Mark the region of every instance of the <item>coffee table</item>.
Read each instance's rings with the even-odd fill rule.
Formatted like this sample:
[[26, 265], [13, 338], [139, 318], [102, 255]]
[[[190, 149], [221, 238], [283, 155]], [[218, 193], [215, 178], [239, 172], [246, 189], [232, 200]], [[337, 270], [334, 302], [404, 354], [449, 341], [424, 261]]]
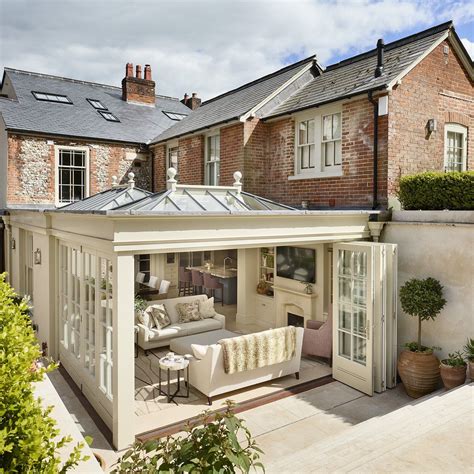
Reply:
[[[183, 357], [172, 359], [167, 358], [169, 357], [162, 357], [159, 361], [159, 394], [167, 396], [167, 403], [173, 402], [177, 404], [175, 400], [176, 397], [185, 398], [189, 398], [189, 361]], [[177, 388], [175, 392], [171, 394], [170, 379], [171, 371], [176, 371], [177, 375]], [[167, 374], [167, 391], [162, 390], [162, 370], [165, 370]], [[186, 388], [186, 394], [180, 394], [181, 386], [181, 375], [183, 374], [184, 383]]]

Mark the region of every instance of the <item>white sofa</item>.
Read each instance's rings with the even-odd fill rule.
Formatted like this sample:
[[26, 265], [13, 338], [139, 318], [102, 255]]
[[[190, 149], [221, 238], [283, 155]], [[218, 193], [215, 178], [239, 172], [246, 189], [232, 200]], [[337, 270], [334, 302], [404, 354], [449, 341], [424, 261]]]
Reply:
[[176, 311], [176, 304], [181, 303], [187, 303], [196, 300], [204, 301], [208, 299], [207, 295], [203, 294], [155, 301], [149, 301], [148, 305], [159, 304], [164, 304], [166, 308], [171, 321], [171, 325], [159, 330], [155, 328], [150, 329], [141, 324], [136, 319], [136, 325], [138, 328], [137, 342], [139, 347], [146, 351], [150, 349], [161, 347], [169, 345], [172, 339], [181, 337], [225, 328], [225, 316], [217, 313], [214, 317], [185, 323], [178, 323], [179, 317]]
[[224, 369], [223, 352], [221, 345], [216, 343], [221, 339], [241, 335], [224, 330], [220, 330], [172, 340], [169, 348], [177, 354], [193, 354], [190, 344], [208, 345], [207, 351], [202, 359], [192, 358], [190, 362], [189, 381], [191, 385], [208, 397], [208, 403], [211, 404], [213, 396], [276, 379], [287, 375], [294, 374], [299, 378], [304, 328], [296, 328], [296, 345], [295, 356], [289, 361], [284, 362], [248, 371], [226, 374]]

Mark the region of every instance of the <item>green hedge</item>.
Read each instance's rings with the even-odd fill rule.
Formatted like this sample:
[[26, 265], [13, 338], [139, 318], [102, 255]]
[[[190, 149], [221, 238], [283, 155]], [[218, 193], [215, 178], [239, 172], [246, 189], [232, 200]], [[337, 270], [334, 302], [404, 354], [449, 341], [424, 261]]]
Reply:
[[5, 274], [0, 274], [0, 473], [62, 473], [75, 467], [82, 458], [80, 454], [81, 444], [74, 447], [70, 455], [62, 460], [58, 451], [70, 441], [70, 437], [57, 438], [60, 433], [55, 421], [50, 415], [51, 408], [44, 408], [40, 400], [34, 396], [34, 383], [42, 380], [47, 369], [37, 367], [36, 362], [41, 353], [31, 325], [28, 306], [25, 301], [18, 302], [18, 297], [5, 279]]
[[399, 198], [403, 209], [408, 210], [474, 210], [474, 171], [467, 171], [465, 172], [426, 172], [414, 175], [403, 176], [400, 180]]

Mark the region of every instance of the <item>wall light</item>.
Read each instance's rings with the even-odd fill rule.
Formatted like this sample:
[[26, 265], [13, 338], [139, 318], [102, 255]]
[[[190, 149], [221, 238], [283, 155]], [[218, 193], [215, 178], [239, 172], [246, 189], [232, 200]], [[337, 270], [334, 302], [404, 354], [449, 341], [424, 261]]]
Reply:
[[16, 241], [13, 237], [11, 240], [11, 249], [14, 250], [16, 249]]
[[34, 250], [34, 264], [39, 265], [41, 264], [41, 251], [38, 247], [35, 252]]

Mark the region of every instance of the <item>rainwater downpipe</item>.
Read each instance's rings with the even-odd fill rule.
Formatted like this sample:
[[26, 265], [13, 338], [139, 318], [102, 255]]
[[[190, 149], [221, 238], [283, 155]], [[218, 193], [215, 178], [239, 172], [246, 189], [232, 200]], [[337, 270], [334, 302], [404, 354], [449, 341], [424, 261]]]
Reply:
[[369, 101], [373, 104], [373, 115], [374, 125], [373, 129], [374, 133], [373, 144], [373, 202], [372, 209], [377, 209], [378, 205], [378, 184], [377, 186], [378, 178], [378, 100], [373, 98], [373, 92], [369, 90], [368, 97]]

